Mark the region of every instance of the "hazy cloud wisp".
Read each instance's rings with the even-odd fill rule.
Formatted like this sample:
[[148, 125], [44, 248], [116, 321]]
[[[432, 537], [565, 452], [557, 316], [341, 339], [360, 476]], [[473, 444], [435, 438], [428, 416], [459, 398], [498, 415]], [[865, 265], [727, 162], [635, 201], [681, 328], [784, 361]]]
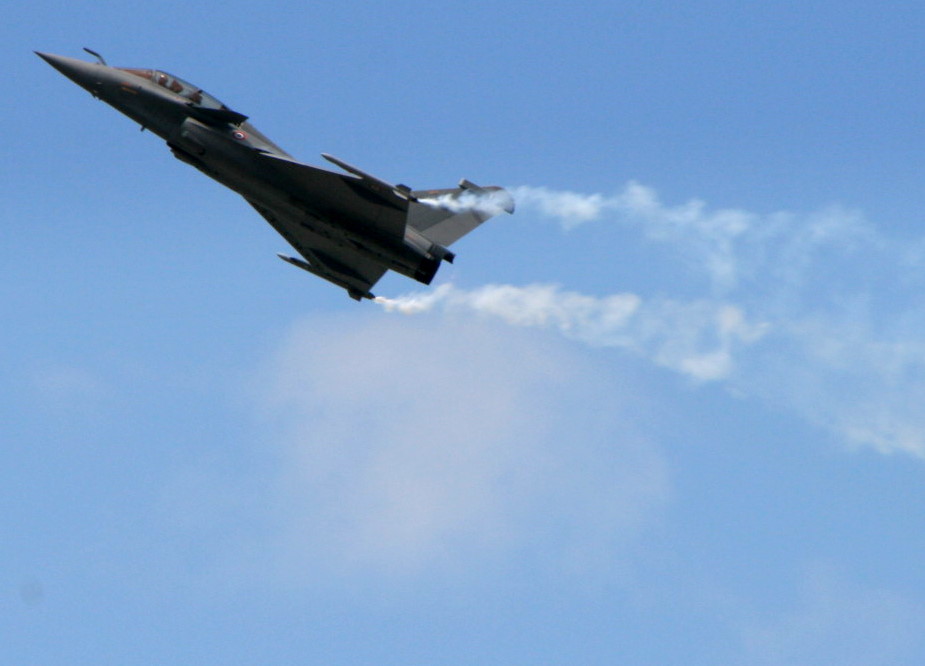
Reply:
[[[604, 575], [621, 561], [621, 543], [631, 542], [667, 498], [668, 480], [661, 454], [623, 419], [619, 429], [613, 424], [628, 407], [620, 391], [564, 346], [537, 340], [529, 331], [499, 337], [492, 323], [377, 318], [342, 321], [309, 320], [294, 328], [269, 373], [269, 405], [274, 421], [284, 423], [284, 473], [278, 485], [287, 514], [268, 521], [283, 526], [273, 553], [283, 559], [276, 568], [290, 577], [316, 580], [332, 573], [376, 572], [380, 575], [478, 570], [478, 562], [492, 561], [503, 566], [522, 548], [543, 553], [549, 567]], [[583, 420], [581, 433], [572, 428], [575, 418]]]

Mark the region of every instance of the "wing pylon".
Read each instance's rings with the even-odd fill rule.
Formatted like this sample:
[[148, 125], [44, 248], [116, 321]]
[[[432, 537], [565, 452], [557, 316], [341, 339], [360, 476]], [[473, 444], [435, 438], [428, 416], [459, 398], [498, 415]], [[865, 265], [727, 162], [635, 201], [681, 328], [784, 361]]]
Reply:
[[[316, 260], [319, 264], [323, 264], [326, 268], [315, 268], [309, 263], [297, 258], [278, 253], [279, 258], [291, 264], [345, 289], [350, 297], [358, 301], [364, 298], [371, 299], [376, 297], [367, 289], [358, 288], [357, 284], [362, 282], [362, 277], [355, 274], [351, 275], [331, 268], [327, 262]], [[316, 257], [318, 252], [312, 252]]]

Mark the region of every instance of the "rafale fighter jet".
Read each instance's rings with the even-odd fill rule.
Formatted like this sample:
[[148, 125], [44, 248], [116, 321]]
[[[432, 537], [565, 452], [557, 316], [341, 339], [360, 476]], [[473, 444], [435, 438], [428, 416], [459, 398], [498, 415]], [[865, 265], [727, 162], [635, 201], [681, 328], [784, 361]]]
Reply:
[[390, 269], [429, 285], [443, 260], [453, 262], [454, 254], [446, 248], [490, 217], [502, 211], [513, 212], [513, 199], [500, 187], [479, 187], [464, 179], [453, 189], [415, 191], [404, 185], [392, 185], [325, 153], [322, 157], [349, 173], [343, 174], [300, 163], [254, 128], [243, 114], [233, 110], [199, 88], [161, 70], [109, 67], [98, 53], [84, 49], [99, 60], [93, 63], [62, 56], [36, 52], [42, 59], [83, 88], [164, 139], [175, 156], [243, 196], [305, 259], [279, 255], [282, 259], [345, 289], [353, 299], [372, 298], [371, 287]]

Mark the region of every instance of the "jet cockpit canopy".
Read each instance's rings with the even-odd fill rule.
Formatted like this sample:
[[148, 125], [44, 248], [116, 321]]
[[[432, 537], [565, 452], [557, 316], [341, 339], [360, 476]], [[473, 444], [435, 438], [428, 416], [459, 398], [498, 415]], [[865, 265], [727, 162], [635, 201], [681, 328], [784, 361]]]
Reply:
[[228, 108], [216, 98], [197, 87], [177, 77], [163, 71], [148, 69], [126, 68], [118, 68], [118, 69], [153, 82], [160, 86], [177, 94], [198, 106], [213, 109], [224, 109]]

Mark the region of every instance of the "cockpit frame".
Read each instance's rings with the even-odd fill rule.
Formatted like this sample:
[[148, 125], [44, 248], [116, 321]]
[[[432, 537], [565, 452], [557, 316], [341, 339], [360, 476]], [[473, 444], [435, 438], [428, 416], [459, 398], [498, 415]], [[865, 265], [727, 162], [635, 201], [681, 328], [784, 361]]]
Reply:
[[150, 81], [200, 107], [211, 109], [229, 109], [226, 105], [210, 94], [180, 78], [161, 70], [134, 68], [116, 68], [120, 70]]

